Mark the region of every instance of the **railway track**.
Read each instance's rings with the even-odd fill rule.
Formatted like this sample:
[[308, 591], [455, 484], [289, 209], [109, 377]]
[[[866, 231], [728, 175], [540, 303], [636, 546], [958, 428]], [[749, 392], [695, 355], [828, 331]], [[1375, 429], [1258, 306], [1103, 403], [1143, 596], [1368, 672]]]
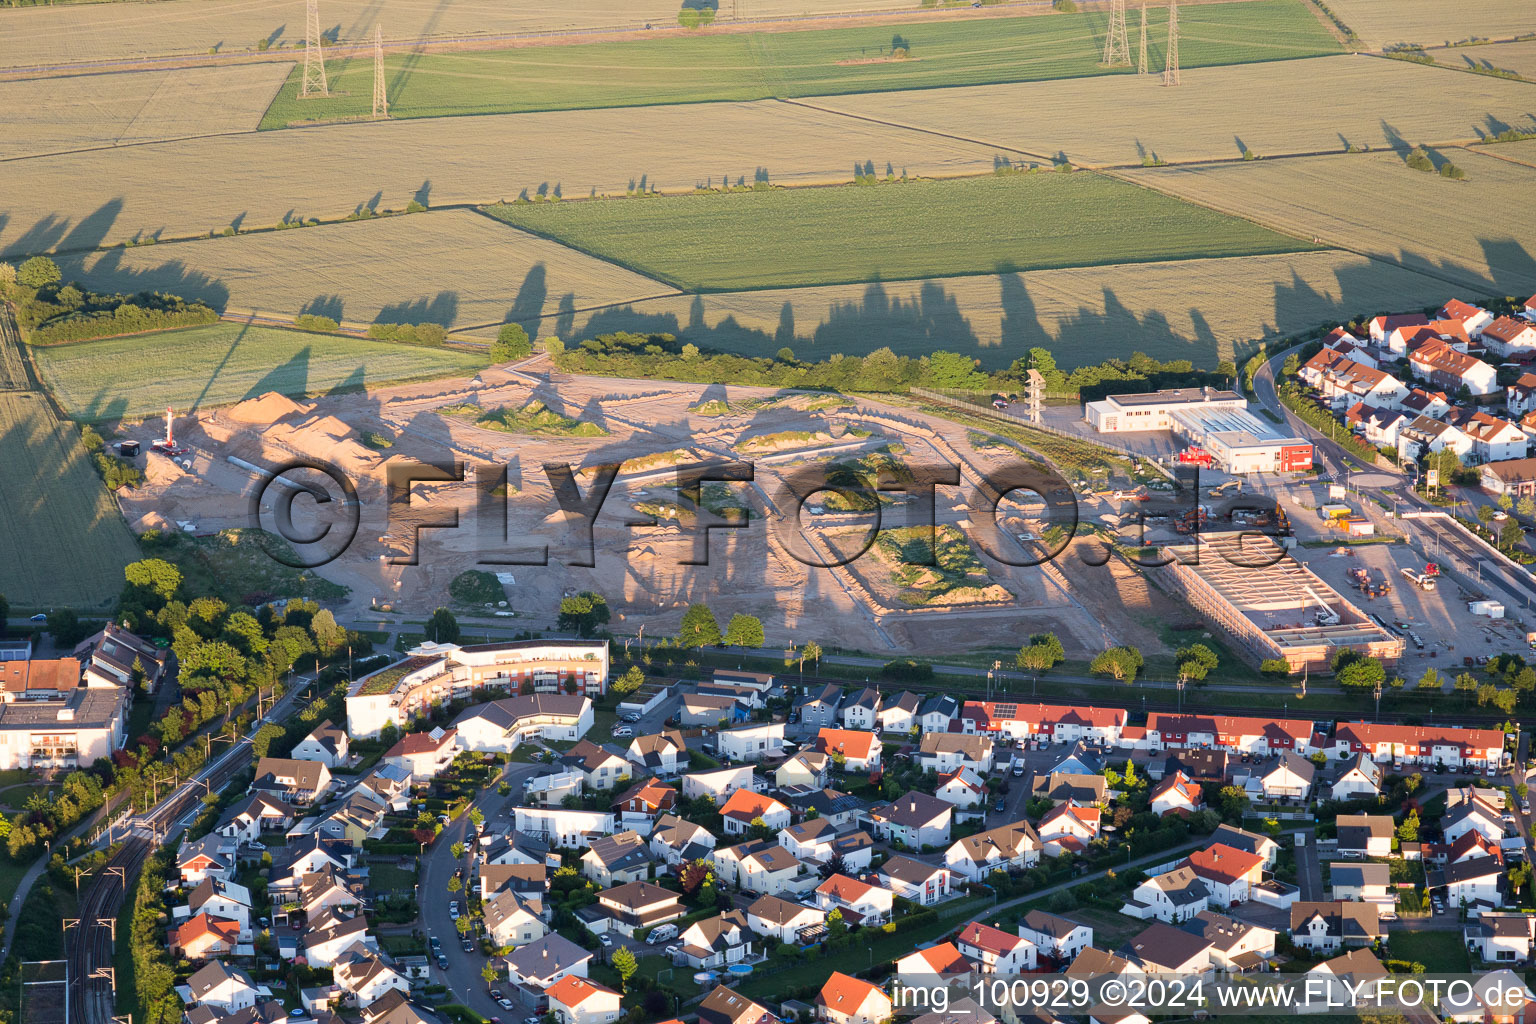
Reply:
[[87, 1024], [110, 1024], [115, 1013], [115, 980], [113, 967], [115, 928], [133, 882], [152, 848], [151, 839], [135, 834], [125, 839], [106, 865], [91, 881], [79, 899], [79, 919], [67, 929], [65, 946], [69, 967], [70, 1004], [77, 1018]]

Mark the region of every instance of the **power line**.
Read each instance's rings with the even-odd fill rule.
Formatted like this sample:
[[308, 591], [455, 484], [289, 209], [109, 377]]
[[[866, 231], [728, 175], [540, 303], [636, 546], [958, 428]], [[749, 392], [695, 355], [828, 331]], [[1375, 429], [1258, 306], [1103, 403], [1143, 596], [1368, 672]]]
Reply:
[[1177, 0], [1170, 0], [1168, 14], [1168, 33], [1167, 54], [1163, 82], [1164, 86], [1175, 86], [1180, 84], [1180, 68], [1178, 42]]
[[306, 98], [313, 95], [328, 96], [328, 88], [321, 45], [320, 22], [318, 8], [318, 0], [306, 0], [306, 45], [304, 71], [300, 95]]
[[1127, 35], [1125, 5], [1125, 0], [1111, 0], [1108, 28], [1102, 62], [1106, 66], [1129, 66], [1131, 61]]
[[376, 24], [374, 47], [374, 80], [372, 117], [376, 118], [388, 117], [388, 106], [385, 85], [381, 26]]

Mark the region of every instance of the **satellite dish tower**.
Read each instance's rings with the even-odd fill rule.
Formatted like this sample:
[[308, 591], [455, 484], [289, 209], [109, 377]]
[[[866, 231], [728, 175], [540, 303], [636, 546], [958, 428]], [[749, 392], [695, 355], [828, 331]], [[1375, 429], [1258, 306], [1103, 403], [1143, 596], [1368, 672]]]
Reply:
[[1131, 62], [1126, 23], [1125, 0], [1111, 0], [1108, 29], [1101, 63], [1105, 66], [1129, 66]]
[[1163, 86], [1175, 86], [1180, 84], [1180, 65], [1179, 60], [1178, 35], [1177, 0], [1170, 0], [1168, 14], [1168, 38], [1166, 64], [1163, 79]]
[[376, 24], [374, 47], [374, 79], [372, 116], [375, 118], [388, 117], [388, 106], [385, 85], [381, 25]]
[[328, 87], [321, 44], [320, 22], [318, 8], [318, 0], [306, 0], [306, 44], [304, 68], [300, 97], [307, 98], [315, 95], [328, 97]]

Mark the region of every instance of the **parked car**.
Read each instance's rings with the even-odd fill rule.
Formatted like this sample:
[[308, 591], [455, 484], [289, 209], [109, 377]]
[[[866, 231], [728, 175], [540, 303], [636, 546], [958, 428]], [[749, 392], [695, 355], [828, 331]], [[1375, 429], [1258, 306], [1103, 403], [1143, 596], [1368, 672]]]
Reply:
[[504, 994], [498, 989], [491, 989], [489, 992], [491, 999], [498, 1002], [504, 998]]
[[450, 919], [457, 920], [460, 916], [460, 907], [458, 901], [451, 901], [449, 906]]
[[998, 812], [1002, 812], [1006, 810], [1007, 803], [1006, 798], [1000, 797], [996, 802], [993, 809]]
[[474, 952], [474, 944], [472, 940], [466, 937], [461, 944], [462, 951], [467, 954]]
[[611, 947], [613, 943], [611, 937], [605, 934], [598, 936], [603, 947]]
[[508, 999], [504, 998], [497, 1000], [497, 1004], [503, 1009], [509, 1011], [513, 1011], [515, 1008], [514, 1004]]
[[612, 734], [614, 738], [629, 738], [633, 736], [633, 730], [628, 726], [621, 725], [614, 729]]
[[446, 971], [448, 968], [448, 961], [445, 955], [439, 953], [436, 957], [436, 962], [439, 969]]

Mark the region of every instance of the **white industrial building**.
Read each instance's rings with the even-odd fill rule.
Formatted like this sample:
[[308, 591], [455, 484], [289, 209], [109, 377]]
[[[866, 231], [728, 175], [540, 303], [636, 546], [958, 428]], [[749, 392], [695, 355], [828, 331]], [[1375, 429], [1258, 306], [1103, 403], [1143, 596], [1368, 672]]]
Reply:
[[1234, 392], [1203, 388], [1185, 388], [1138, 394], [1114, 395], [1085, 405], [1084, 418], [1099, 433], [1171, 431], [1208, 458], [1213, 466], [1231, 474], [1304, 471], [1313, 466], [1313, 446], [1303, 438], [1283, 435], [1247, 411], [1247, 401]]

